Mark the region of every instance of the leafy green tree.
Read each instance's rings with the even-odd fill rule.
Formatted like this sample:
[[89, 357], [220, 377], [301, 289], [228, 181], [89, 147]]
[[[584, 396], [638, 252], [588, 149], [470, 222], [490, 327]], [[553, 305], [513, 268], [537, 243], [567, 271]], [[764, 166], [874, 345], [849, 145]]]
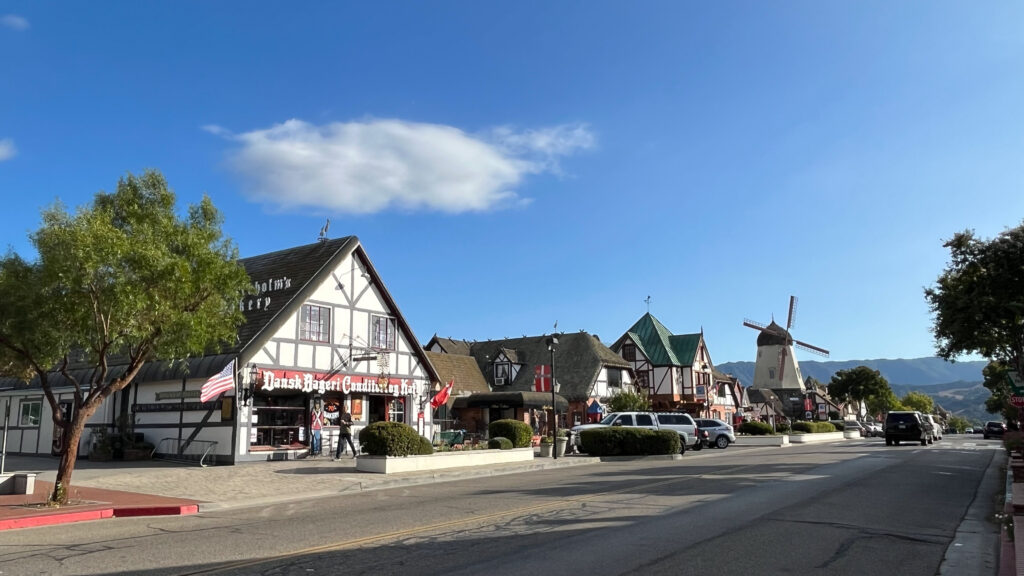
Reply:
[[[92, 203], [70, 214], [59, 203], [43, 211], [43, 225], [30, 236], [39, 257], [31, 263], [10, 252], [0, 260], [0, 363], [5, 375], [38, 380], [51, 409], [53, 422], [64, 429], [66, 438], [50, 502], [66, 503], [80, 441], [86, 424], [106, 399], [133, 380], [147, 360], [181, 358], [214, 350], [218, 344], [232, 342], [243, 317], [238, 306], [250, 283], [238, 260], [235, 245], [221, 234], [222, 217], [207, 197], [189, 208], [186, 219], [175, 214], [175, 196], [160, 173], [148, 170], [140, 176], [129, 174], [119, 180], [115, 193], [97, 193]], [[53, 386], [73, 387], [74, 411], [70, 422], [65, 422]], [[70, 367], [83, 365], [94, 368], [86, 381], [78, 381]]]
[[842, 402], [852, 402], [858, 405], [863, 401], [867, 409], [871, 414], [876, 416], [889, 411], [895, 402], [895, 397], [887, 381], [880, 372], [865, 366], [859, 366], [848, 370], [840, 370], [834, 374], [827, 387], [829, 396], [834, 400]]
[[[938, 355], [950, 361], [962, 355], [975, 353], [1024, 375], [1024, 224], [1003, 232], [991, 240], [978, 239], [972, 229], [956, 234], [943, 245], [951, 251], [951, 261], [933, 286], [925, 289], [925, 296], [934, 315], [933, 333], [935, 337]], [[997, 398], [986, 405], [989, 412], [1005, 414], [1003, 402], [1004, 389], [994, 386], [989, 388]], [[1018, 418], [1015, 412], [1011, 420]]]
[[959, 433], [963, 433], [967, 428], [971, 427], [971, 423], [965, 418], [958, 416], [950, 416], [947, 421], [949, 426], [954, 429]]
[[906, 409], [899, 401], [895, 393], [888, 389], [879, 394], [872, 396], [865, 400], [866, 407], [871, 415], [878, 417], [892, 411]]
[[1012, 392], [1008, 377], [1009, 367], [1005, 362], [997, 361], [990, 361], [983, 370], [983, 385], [990, 391], [990, 395], [985, 402], [986, 410], [993, 414], [1000, 414], [1006, 421], [1016, 421], [1019, 417], [1019, 409], [1010, 403], [1010, 397]]
[[651, 404], [647, 395], [642, 392], [636, 392], [624, 391], [613, 396], [607, 400], [606, 405], [607, 409], [611, 412], [644, 411], [650, 410]]
[[918, 411], [927, 414], [932, 413], [934, 408], [934, 400], [929, 396], [921, 392], [911, 391], [906, 394], [900, 399], [900, 403], [908, 409]]

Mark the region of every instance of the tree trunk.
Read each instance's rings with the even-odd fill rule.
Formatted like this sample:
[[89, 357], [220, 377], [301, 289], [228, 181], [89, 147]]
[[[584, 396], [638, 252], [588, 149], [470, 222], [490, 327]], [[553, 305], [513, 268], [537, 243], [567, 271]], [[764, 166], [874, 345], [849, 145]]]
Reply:
[[67, 442], [62, 454], [52, 492], [47, 502], [53, 504], [62, 505], [67, 504], [71, 485], [71, 479], [77, 459], [80, 441], [86, 424], [96, 410], [95, 406], [88, 408], [84, 407], [75, 414], [68, 426]]

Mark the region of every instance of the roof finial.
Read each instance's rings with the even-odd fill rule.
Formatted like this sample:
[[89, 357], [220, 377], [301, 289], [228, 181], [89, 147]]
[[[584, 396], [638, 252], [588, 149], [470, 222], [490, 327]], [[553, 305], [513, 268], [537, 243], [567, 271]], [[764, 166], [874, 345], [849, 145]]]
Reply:
[[644, 300], [647, 306], [647, 313], [651, 312], [650, 311], [650, 305], [651, 297], [649, 294]]

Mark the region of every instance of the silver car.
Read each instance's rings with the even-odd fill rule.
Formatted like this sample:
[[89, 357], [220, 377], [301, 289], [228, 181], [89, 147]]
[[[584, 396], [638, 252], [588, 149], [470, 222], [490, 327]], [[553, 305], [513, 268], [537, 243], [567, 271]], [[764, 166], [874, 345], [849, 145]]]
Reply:
[[704, 430], [708, 432], [708, 441], [710, 445], [722, 449], [727, 448], [729, 444], [736, 441], [733, 427], [718, 419], [697, 418], [695, 421], [699, 429]]

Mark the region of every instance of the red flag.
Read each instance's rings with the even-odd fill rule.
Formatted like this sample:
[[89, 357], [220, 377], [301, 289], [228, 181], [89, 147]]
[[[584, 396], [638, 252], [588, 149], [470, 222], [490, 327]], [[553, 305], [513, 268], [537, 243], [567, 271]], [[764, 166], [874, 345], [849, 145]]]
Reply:
[[441, 405], [446, 403], [450, 395], [454, 382], [453, 378], [447, 385], [434, 396], [430, 403], [431, 407], [435, 409]]
[[224, 367], [222, 371], [208, 379], [202, 386], [200, 401], [206, 402], [218, 396], [224, 392], [234, 389], [234, 359], [229, 364]]
[[550, 365], [539, 365], [535, 367], [535, 391], [542, 392], [551, 391], [551, 369]]

